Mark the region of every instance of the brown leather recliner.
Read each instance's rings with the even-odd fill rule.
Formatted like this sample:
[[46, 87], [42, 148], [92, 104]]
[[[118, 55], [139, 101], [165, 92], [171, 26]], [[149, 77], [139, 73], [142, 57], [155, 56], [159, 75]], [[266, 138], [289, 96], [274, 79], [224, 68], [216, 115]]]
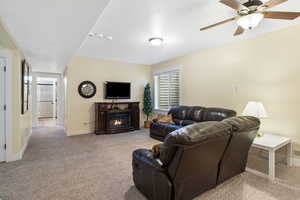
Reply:
[[[243, 169], [245, 162], [237, 162], [235, 159], [240, 159], [245, 160], [244, 157], [248, 155], [248, 149], [236, 144], [236, 140], [239, 134], [251, 135], [251, 137], [247, 137], [241, 136], [244, 141], [241, 143], [246, 144], [252, 143], [252, 134], [256, 134], [260, 123], [258, 119], [251, 117], [235, 117], [219, 122], [213, 122], [213, 121], [198, 123], [177, 130], [171, 133], [165, 138], [164, 143], [160, 145], [160, 153], [158, 158], [155, 158], [152, 152], [146, 149], [139, 149], [133, 152], [133, 159], [132, 163], [133, 169], [133, 179], [137, 189], [143, 193], [149, 200], [189, 200], [214, 187], [219, 183], [235, 175], [239, 174], [242, 170], [237, 170], [231, 173], [231, 165], [237, 165], [236, 169]], [[241, 156], [234, 156], [234, 159], [229, 163], [227, 157], [231, 157], [235, 150], [239, 152]], [[229, 166], [230, 173], [227, 171]]]
[[220, 167], [218, 180], [218, 184], [219, 184], [245, 171], [248, 158], [248, 153], [253, 142], [256, 136], [260, 126], [260, 122], [257, 118], [251, 117], [241, 117], [237, 118], [231, 118], [223, 120], [223, 122], [231, 125], [232, 127], [231, 137], [221, 162], [220, 163]]
[[181, 128], [185, 126], [200, 122], [209, 121], [221, 121], [224, 119], [231, 117], [236, 116], [236, 112], [233, 110], [226, 109], [222, 108], [208, 108], [197, 106], [177, 106], [172, 108], [171, 108], [168, 114], [171, 115], [175, 124], [158, 123], [157, 120], [153, 120], [153, 123], [151, 124], [150, 131], [150, 136], [155, 139], [162, 141], [163, 141], [166, 136], [173, 131]]

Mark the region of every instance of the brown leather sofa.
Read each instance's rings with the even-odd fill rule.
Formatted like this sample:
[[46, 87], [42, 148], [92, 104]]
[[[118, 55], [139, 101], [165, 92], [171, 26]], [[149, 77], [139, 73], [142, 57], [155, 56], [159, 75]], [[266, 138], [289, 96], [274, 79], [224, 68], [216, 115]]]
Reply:
[[158, 123], [157, 120], [153, 120], [153, 123], [151, 124], [150, 131], [150, 137], [151, 137], [158, 140], [163, 141], [166, 136], [173, 131], [183, 127], [189, 125], [200, 122], [211, 121], [222, 121], [223, 119], [231, 117], [236, 116], [236, 112], [233, 110], [226, 109], [222, 108], [208, 108], [197, 106], [178, 106], [170, 109], [169, 113], [167, 114], [172, 115], [173, 121], [176, 123], [174, 124]]
[[150, 200], [189, 200], [214, 187], [218, 184], [244, 171], [246, 165], [249, 149], [258, 130], [261, 122], [256, 118], [252, 117], [232, 117], [221, 122], [213, 121], [198, 123], [176, 130], [169, 134], [160, 146], [160, 152], [157, 159], [150, 150], [144, 149], [139, 149], [134, 151], [132, 164], [133, 170], [133, 179], [136, 187], [140, 191]]

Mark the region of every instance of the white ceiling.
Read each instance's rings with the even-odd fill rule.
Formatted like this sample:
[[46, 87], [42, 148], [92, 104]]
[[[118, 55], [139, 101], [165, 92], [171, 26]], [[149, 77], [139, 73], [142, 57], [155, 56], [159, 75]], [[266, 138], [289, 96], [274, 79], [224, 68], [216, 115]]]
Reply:
[[2, 20], [29, 62], [35, 71], [56, 72], [61, 72], [80, 46], [89, 31], [93, 26], [104, 9], [110, 0], [0, 0], [0, 16]]
[[[220, 3], [219, 0], [112, 0], [91, 31], [113, 36], [113, 41], [87, 37], [77, 55], [142, 64], [153, 64], [192, 52], [203, 49], [255, 36], [262, 33], [276, 30], [300, 22], [299, 19], [293, 21], [265, 19], [257, 28], [237, 37], [232, 36], [238, 26], [234, 22], [228, 23], [206, 31], [200, 32], [199, 28], [225, 19], [236, 15], [234, 10]], [[300, 0], [289, 0], [289, 1], [273, 8], [272, 10], [295, 11], [300, 11]], [[160, 47], [151, 47], [147, 41], [149, 37], [163, 37], [166, 43]]]
[[[247, 32], [241, 36], [234, 37], [233, 34], [237, 26], [234, 21], [200, 33], [199, 28], [225, 19], [236, 15], [235, 11], [222, 4], [217, 0], [110, 0], [4, 0], [0, 0], [0, 17], [33, 67], [34, 71], [47, 72], [61, 72], [70, 60], [71, 56], [76, 55], [141, 64], [153, 64], [192, 52], [251, 37], [267, 32], [273, 31], [300, 22], [300, 18], [294, 21], [276, 20], [265, 20], [255, 29]], [[274, 8], [273, 10], [300, 11], [300, 0], [289, 0], [288, 2]], [[151, 47], [147, 41], [151, 37], [163, 37], [165, 41], [164, 45], [160, 47]], [[112, 41], [88, 37], [87, 33], [91, 31], [114, 37]]]

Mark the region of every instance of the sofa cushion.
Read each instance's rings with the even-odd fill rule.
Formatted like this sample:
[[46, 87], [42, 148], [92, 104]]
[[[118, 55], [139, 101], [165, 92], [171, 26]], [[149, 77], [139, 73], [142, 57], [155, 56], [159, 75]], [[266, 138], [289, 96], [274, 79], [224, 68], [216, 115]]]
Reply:
[[236, 116], [236, 112], [232, 110], [221, 108], [206, 108], [203, 114], [203, 118], [202, 121], [221, 121], [227, 118]]
[[166, 136], [173, 131], [179, 129], [183, 127], [181, 126], [175, 125], [175, 124], [159, 123], [152, 123], [151, 128], [152, 134], [153, 134], [164, 137]]
[[174, 123], [179, 126], [185, 126], [190, 125], [196, 123], [195, 121], [191, 120], [187, 120], [173, 119]]
[[191, 145], [203, 142], [203, 141], [218, 137], [222, 137], [222, 136], [230, 134], [232, 127], [231, 125], [226, 123], [221, 122], [217, 122], [209, 121], [211, 122], [206, 122], [196, 123], [192, 125], [184, 127], [180, 129], [176, 130], [169, 134], [167, 136], [164, 141], [163, 145], [161, 145], [160, 152], [160, 159], [164, 165], [168, 165], [172, 158], [173, 158], [174, 154], [176, 151], [176, 145]]
[[172, 107], [168, 113], [169, 114], [171, 114], [173, 118], [174, 119], [178, 119], [182, 120], [186, 119], [188, 111], [191, 108], [187, 106], [175, 106], [177, 107]]
[[260, 121], [258, 118], [250, 116], [241, 116], [237, 117], [233, 117], [223, 120], [222, 122], [226, 123], [232, 126], [234, 132], [235, 131], [239, 131], [239, 132], [243, 131], [247, 131], [253, 129], [259, 129], [260, 125]]
[[183, 120], [172, 118], [174, 119], [172, 119], [175, 124], [179, 126], [182, 126], [182, 122]]
[[172, 132], [174, 131], [182, 128], [182, 126], [180, 126], [173, 124], [161, 124], [162, 128], [163, 127], [165, 135], [167, 135]]
[[193, 106], [195, 107], [190, 107], [190, 108], [187, 112], [187, 118], [185, 119], [190, 120], [197, 122], [201, 122], [203, 118], [203, 114], [205, 109], [204, 107], [197, 106]]
[[191, 124], [197, 123], [195, 121], [191, 120], [182, 120], [181, 125], [184, 126], [193, 125]]

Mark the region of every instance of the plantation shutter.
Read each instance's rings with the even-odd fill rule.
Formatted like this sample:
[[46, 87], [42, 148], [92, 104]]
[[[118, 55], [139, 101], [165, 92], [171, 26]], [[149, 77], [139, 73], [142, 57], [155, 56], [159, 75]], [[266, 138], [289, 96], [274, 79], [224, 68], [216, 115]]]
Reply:
[[159, 109], [166, 110], [170, 109], [171, 107], [179, 105], [179, 70], [175, 70], [169, 72], [163, 73], [158, 75], [158, 101], [158, 105]]

